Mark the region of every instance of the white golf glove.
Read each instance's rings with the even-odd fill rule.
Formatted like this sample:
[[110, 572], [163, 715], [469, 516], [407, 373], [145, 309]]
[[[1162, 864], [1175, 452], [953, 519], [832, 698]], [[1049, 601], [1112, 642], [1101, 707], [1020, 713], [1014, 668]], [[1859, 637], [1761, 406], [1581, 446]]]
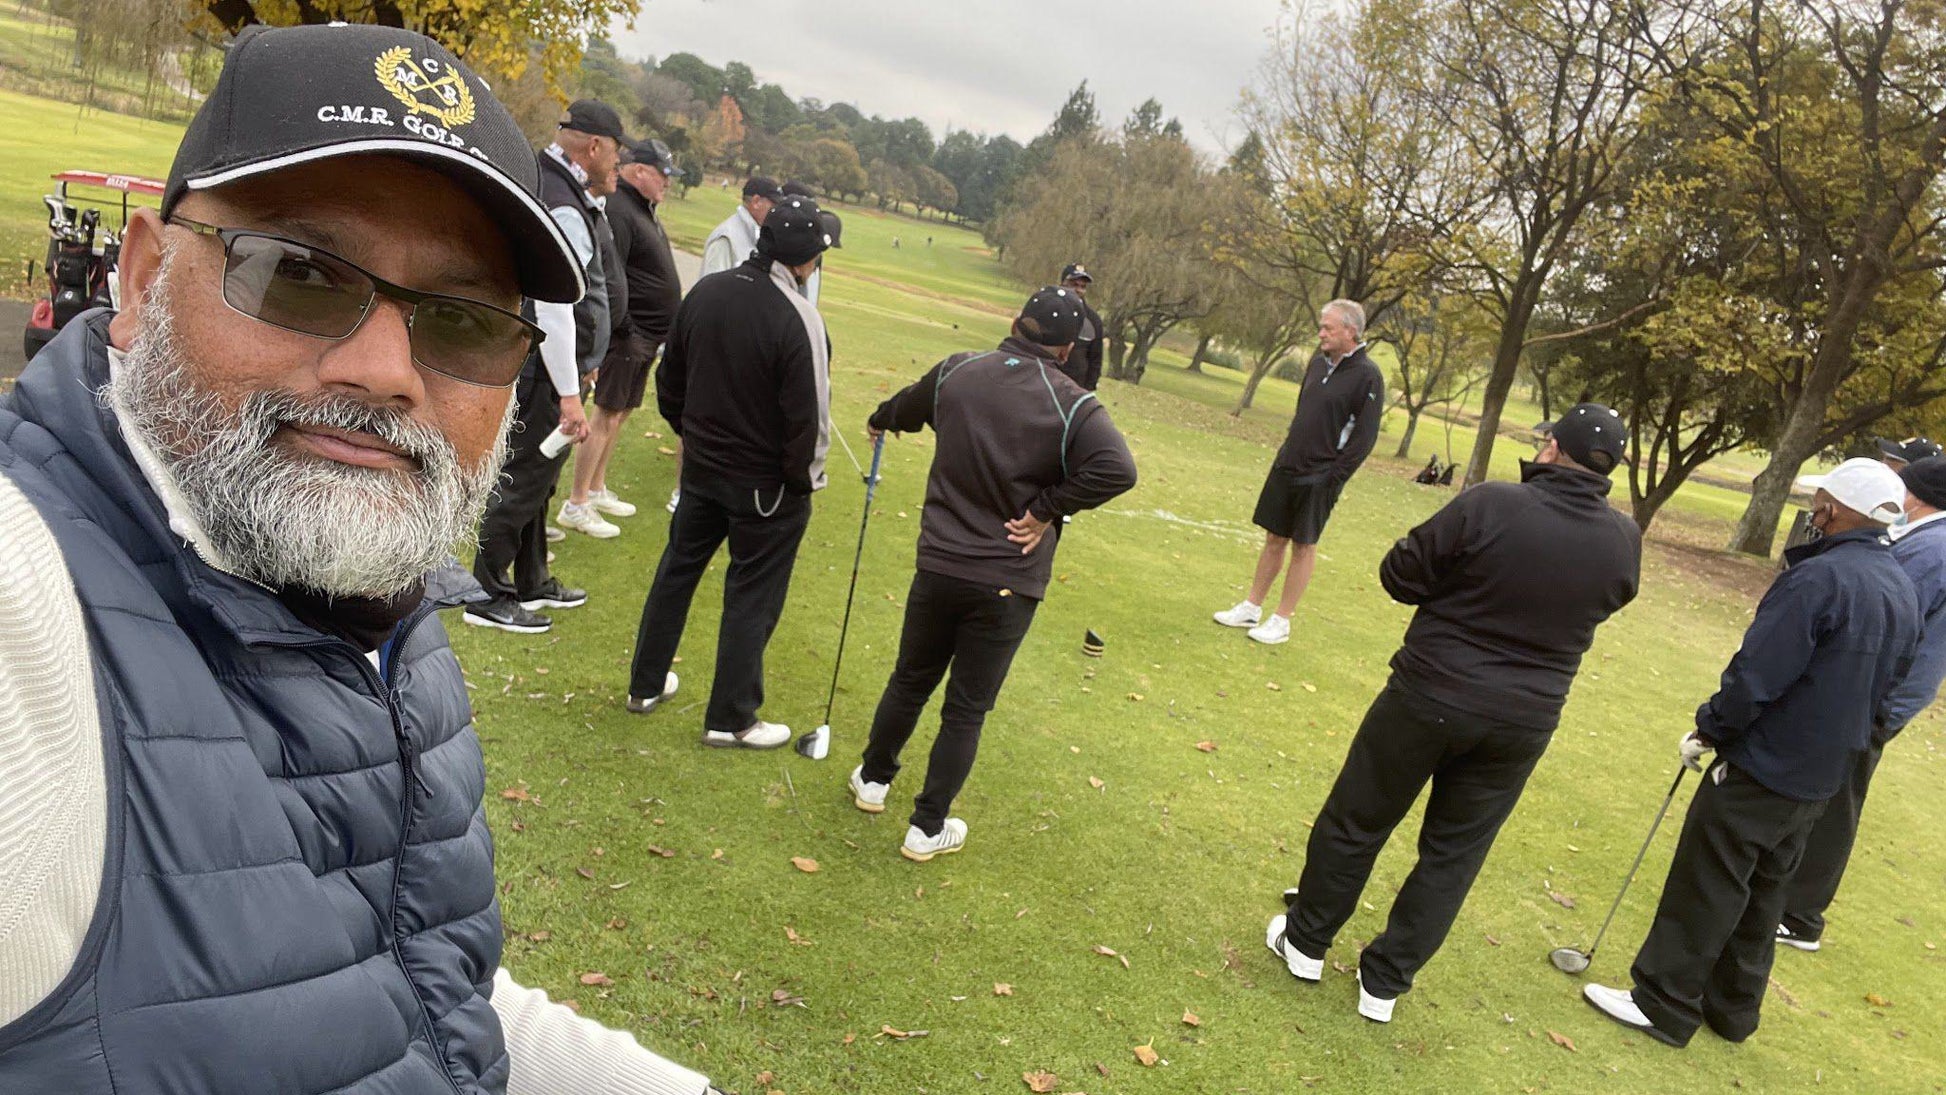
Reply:
[[1693, 730], [1684, 735], [1679, 744], [1679, 751], [1683, 764], [1691, 771], [1701, 773], [1706, 769], [1701, 758], [1714, 750], [1714, 746], [1700, 738]]

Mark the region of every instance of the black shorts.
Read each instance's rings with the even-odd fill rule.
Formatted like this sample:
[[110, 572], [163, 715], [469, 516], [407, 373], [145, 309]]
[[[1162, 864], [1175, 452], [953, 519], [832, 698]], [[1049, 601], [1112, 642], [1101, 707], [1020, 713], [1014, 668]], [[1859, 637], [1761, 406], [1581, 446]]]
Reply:
[[631, 411], [640, 407], [644, 401], [646, 386], [656, 346], [640, 336], [631, 334], [613, 340], [597, 374], [593, 397], [596, 407], [612, 412]]
[[1271, 467], [1255, 509], [1253, 520], [1256, 525], [1275, 535], [1287, 538], [1299, 544], [1317, 544], [1342, 488], [1325, 477], [1313, 476], [1299, 477], [1288, 469]]

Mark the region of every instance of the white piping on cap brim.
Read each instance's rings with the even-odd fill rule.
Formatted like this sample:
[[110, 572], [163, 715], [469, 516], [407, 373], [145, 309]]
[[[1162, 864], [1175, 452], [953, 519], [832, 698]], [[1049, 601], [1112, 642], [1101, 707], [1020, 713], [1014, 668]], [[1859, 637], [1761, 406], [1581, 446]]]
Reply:
[[574, 274], [578, 301], [587, 291], [583, 270], [571, 246], [553, 219], [534, 197], [489, 162], [463, 151], [421, 140], [373, 139], [339, 143], [289, 154], [232, 168], [216, 174], [187, 179], [188, 189], [201, 190], [296, 165], [353, 153], [372, 152], [395, 152], [441, 158], [465, 165], [498, 184], [528, 209], [546, 230]]

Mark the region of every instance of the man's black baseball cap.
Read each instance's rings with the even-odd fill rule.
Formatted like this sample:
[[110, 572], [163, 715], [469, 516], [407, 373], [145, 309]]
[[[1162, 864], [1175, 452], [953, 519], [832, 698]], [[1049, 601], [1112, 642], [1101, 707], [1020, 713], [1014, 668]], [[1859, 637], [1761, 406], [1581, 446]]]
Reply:
[[793, 197], [778, 202], [765, 219], [759, 233], [758, 254], [791, 266], [799, 266], [814, 259], [831, 245], [831, 240], [824, 230], [821, 211], [815, 201], [807, 198]]
[[1082, 263], [1070, 263], [1064, 268], [1060, 280], [1064, 282], [1080, 279], [1091, 283], [1093, 279]]
[[817, 199], [818, 195], [813, 187], [805, 183], [795, 180], [786, 180], [779, 189], [783, 195]]
[[752, 176], [746, 182], [742, 191], [743, 197], [761, 196], [775, 203], [782, 200], [785, 196], [777, 183], [771, 178], [760, 176]]
[[409, 157], [441, 171], [479, 202], [505, 233], [512, 248], [523, 294], [542, 301], [575, 302], [584, 292], [581, 267], [570, 246], [538, 199], [538, 163], [521, 130], [488, 87], [439, 44], [415, 32], [378, 26], [333, 24], [278, 28], [250, 25], [231, 43], [216, 85], [184, 133], [165, 187], [160, 211], [166, 218], [186, 194], [338, 156], [381, 153]]
[[830, 211], [820, 209], [820, 219], [826, 235], [828, 236], [831, 248], [836, 249], [842, 248], [841, 236], [842, 232], [842, 220], [838, 215]]
[[672, 152], [666, 144], [660, 140], [653, 138], [622, 145], [622, 162], [642, 164], [659, 170], [666, 176], [672, 177], [679, 173]]
[[1879, 450], [1884, 456], [1909, 463], [1930, 457], [1940, 456], [1943, 452], [1940, 445], [1925, 437], [1911, 437], [1899, 442], [1881, 438], [1877, 442]]
[[569, 104], [566, 114], [558, 124], [558, 128], [568, 129], [594, 136], [607, 137], [622, 145], [628, 142], [619, 113], [607, 103], [593, 99], [580, 99]]
[[1541, 429], [1555, 440], [1566, 455], [1582, 466], [1605, 476], [1624, 458], [1628, 436], [1627, 427], [1616, 410], [1598, 403], [1583, 403], [1572, 407], [1553, 423], [1542, 425]]
[[1897, 471], [1908, 492], [1927, 505], [1946, 510], [1946, 456], [1935, 455], [1914, 460]]
[[1020, 333], [1030, 341], [1043, 346], [1056, 347], [1075, 343], [1083, 324], [1080, 298], [1074, 290], [1056, 286], [1046, 286], [1037, 291], [1026, 301], [1016, 321]]

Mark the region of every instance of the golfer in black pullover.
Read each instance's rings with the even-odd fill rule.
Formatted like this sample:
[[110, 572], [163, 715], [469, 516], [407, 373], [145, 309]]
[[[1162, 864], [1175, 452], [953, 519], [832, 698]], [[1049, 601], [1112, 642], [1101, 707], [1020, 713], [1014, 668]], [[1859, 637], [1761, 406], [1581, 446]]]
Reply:
[[1061, 517], [1101, 505], [1135, 485], [1135, 466], [1125, 443], [1099, 402], [1060, 371], [1082, 322], [1078, 299], [1067, 288], [1045, 287], [1028, 300], [1009, 337], [996, 350], [952, 355], [881, 405], [869, 419], [870, 432], [913, 432], [931, 425], [937, 438], [921, 525], [916, 573], [909, 592], [897, 662], [877, 710], [863, 762], [849, 778], [857, 807], [879, 813], [919, 714], [951, 667], [939, 731], [901, 852], [921, 862], [962, 847], [967, 826], [948, 812], [972, 767], [982, 726], [1049, 583]]
[[1627, 431], [1612, 410], [1584, 403], [1566, 413], [1520, 483], [1486, 483], [1466, 491], [1398, 542], [1381, 563], [1380, 582], [1395, 600], [1418, 607], [1392, 665], [1392, 679], [1368, 711], [1311, 832], [1299, 887], [1286, 895], [1287, 912], [1271, 919], [1266, 942], [1298, 979], [1317, 982], [1335, 935], [1354, 912], [1376, 857], [1429, 780], [1432, 786], [1418, 843], [1420, 856], [1391, 907], [1386, 929], [1365, 948], [1359, 961], [1360, 1015], [1382, 1022], [1444, 940], [1496, 836], [1548, 743], [1574, 677], [1599, 623], [1634, 598], [1639, 581], [1640, 533], [1634, 523], [1607, 503], [1608, 473], [1622, 456]]
[[828, 345], [822, 319], [797, 290], [828, 243], [815, 201], [792, 198], [773, 207], [761, 230], [757, 252], [740, 265], [702, 279], [679, 307], [657, 376], [658, 409], [684, 443], [680, 500], [671, 520], [669, 538], [642, 613], [631, 674], [629, 710], [645, 714], [674, 694], [678, 683], [672, 665], [695, 589], [718, 548], [727, 540], [730, 550], [713, 685], [704, 720], [705, 745], [771, 749], [790, 740], [789, 727], [757, 718], [763, 699], [763, 654], [782, 611], [797, 551], [810, 516], [812, 492], [825, 486], [824, 461], [829, 442]]

